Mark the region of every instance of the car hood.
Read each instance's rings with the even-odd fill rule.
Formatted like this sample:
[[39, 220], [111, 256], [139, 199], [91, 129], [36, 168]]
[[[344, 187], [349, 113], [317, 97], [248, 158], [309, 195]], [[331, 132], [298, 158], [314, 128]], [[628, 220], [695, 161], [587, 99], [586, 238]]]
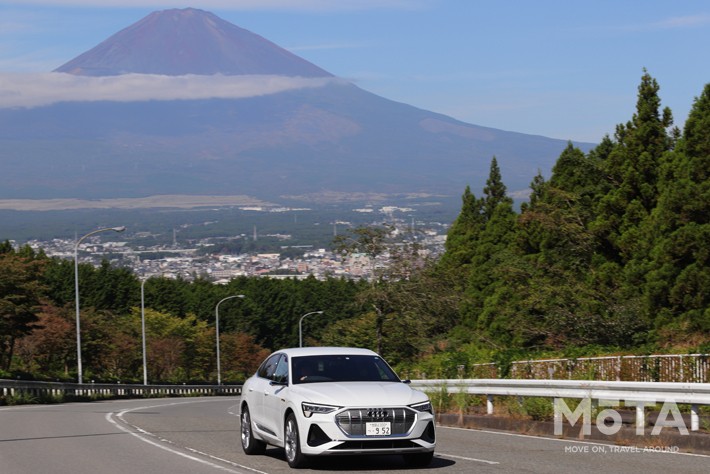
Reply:
[[407, 384], [396, 382], [324, 382], [320, 383], [300, 384], [291, 387], [291, 390], [305, 401], [338, 406], [356, 406], [360, 407], [373, 406], [402, 406], [426, 401], [428, 397], [423, 393], [413, 389]]

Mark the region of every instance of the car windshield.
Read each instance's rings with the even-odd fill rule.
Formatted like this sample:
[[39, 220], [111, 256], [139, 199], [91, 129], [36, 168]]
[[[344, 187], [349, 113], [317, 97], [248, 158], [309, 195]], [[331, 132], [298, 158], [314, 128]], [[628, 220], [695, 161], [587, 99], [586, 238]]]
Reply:
[[394, 382], [401, 381], [388, 365], [379, 356], [363, 355], [313, 355], [313, 356], [292, 357], [292, 383], [296, 384], [320, 382], [360, 382], [364, 381], [379, 382], [385, 381]]

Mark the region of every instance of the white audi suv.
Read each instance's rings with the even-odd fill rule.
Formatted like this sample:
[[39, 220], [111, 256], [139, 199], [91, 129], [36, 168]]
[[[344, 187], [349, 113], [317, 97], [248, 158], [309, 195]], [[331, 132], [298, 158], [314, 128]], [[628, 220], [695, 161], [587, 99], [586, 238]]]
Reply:
[[435, 448], [435, 424], [432, 406], [426, 394], [411, 388], [407, 381], [402, 381], [378, 354], [366, 349], [331, 347], [312, 347], [280, 350], [270, 355], [261, 365], [255, 374], [244, 383], [240, 402], [241, 442], [245, 454], [262, 454], [268, 444], [284, 448], [285, 457], [292, 468], [303, 467], [311, 456], [401, 454], [409, 466], [426, 466], [431, 462]]

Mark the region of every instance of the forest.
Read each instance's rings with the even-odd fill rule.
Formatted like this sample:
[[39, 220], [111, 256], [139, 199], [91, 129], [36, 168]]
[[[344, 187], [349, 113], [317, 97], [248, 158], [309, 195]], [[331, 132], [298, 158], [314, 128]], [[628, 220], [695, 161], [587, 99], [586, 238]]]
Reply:
[[[635, 114], [586, 154], [570, 144], [560, 155], [548, 179], [539, 174], [531, 182], [529, 199], [517, 210], [507, 192], [495, 156], [480, 198], [468, 187], [463, 191], [460, 212], [448, 231], [445, 253], [437, 260], [416, 259], [416, 249], [401, 249], [391, 268], [380, 269], [372, 281], [298, 279], [236, 278], [222, 286], [200, 278], [191, 282], [154, 277], [144, 281], [148, 372], [151, 383], [213, 382], [216, 378], [215, 341], [215, 303], [228, 296], [242, 294], [246, 297], [227, 301], [219, 308], [222, 375], [225, 383], [241, 383], [271, 350], [299, 344], [299, 319], [308, 312], [322, 311], [303, 320], [304, 345], [351, 345], [371, 348], [383, 354], [404, 377], [456, 377], [476, 363], [556, 356], [710, 352], [710, 83], [697, 98], [682, 128], [674, 125], [671, 110], [661, 107], [658, 82], [645, 69], [638, 90]], [[0, 244], [0, 378], [32, 378], [40, 380], [76, 380], [77, 365], [73, 262], [52, 258], [28, 247], [14, 248], [7, 242]], [[84, 264], [79, 265], [84, 380], [134, 382], [142, 379], [141, 318], [141, 281], [130, 270], [103, 263], [99, 268]], [[351, 237], [371, 257], [388, 249], [386, 228], [360, 228]]]

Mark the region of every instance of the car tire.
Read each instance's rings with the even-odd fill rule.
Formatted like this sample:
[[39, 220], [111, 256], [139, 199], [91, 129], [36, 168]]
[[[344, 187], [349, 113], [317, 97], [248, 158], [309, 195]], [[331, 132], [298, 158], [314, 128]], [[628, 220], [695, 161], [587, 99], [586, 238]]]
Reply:
[[248, 407], [245, 404], [242, 409], [240, 420], [241, 421], [240, 432], [241, 443], [243, 451], [248, 455], [252, 455], [263, 454], [266, 449], [266, 443], [254, 437], [253, 428]]
[[428, 466], [431, 462], [433, 458], [434, 452], [432, 451], [425, 453], [417, 453], [407, 454], [403, 455], [405, 463], [408, 467], [424, 467]]
[[300, 438], [295, 414], [291, 413], [286, 418], [284, 429], [284, 453], [288, 463], [291, 468], [301, 468], [307, 466], [307, 458], [301, 451]]

